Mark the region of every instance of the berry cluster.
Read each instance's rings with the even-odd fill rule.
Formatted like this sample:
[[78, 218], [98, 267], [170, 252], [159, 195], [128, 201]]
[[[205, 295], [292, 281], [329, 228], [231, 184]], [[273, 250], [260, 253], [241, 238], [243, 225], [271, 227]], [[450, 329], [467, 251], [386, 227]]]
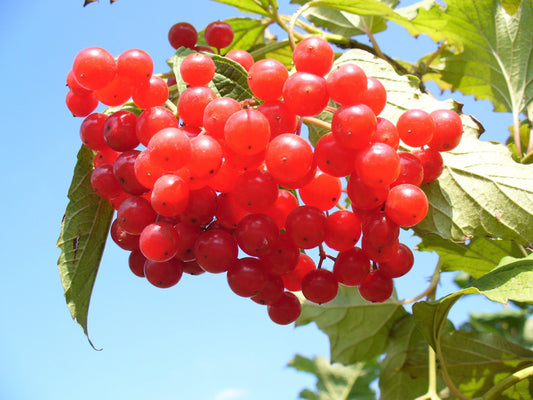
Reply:
[[[439, 110], [429, 113], [418, 109], [406, 111], [395, 124], [379, 115], [386, 105], [387, 94], [383, 85], [352, 62], [334, 66], [334, 50], [325, 40], [311, 36], [297, 44], [293, 56], [295, 74], [273, 58], [249, 62], [249, 53], [239, 50], [236, 59], [248, 72], [248, 85], [256, 98], [242, 103], [228, 97], [218, 97], [208, 85], [215, 74], [215, 64], [206, 52], [195, 52], [185, 57], [180, 67], [181, 78], [189, 85], [176, 102], [177, 115], [164, 106], [167, 97], [152, 102], [134, 95], [151, 79], [151, 69], [140, 50], [126, 52], [116, 61], [92, 49], [83, 50], [75, 59], [68, 87], [84, 86], [106, 105], [101, 93], [118, 80], [134, 90], [133, 100], [143, 111], [138, 115], [123, 109], [112, 114], [92, 113], [81, 123], [80, 136], [86, 146], [97, 151], [90, 183], [98, 195], [110, 201], [117, 212], [111, 227], [111, 238], [123, 249], [130, 251], [129, 266], [135, 274], [162, 288], [174, 286], [184, 274], [225, 273], [232, 292], [267, 306], [269, 317], [278, 324], [288, 324], [298, 319], [301, 304], [293, 292], [301, 290], [307, 300], [321, 305], [336, 297], [339, 285], [357, 286], [362, 297], [372, 302], [384, 302], [393, 293], [393, 279], [407, 273], [413, 265], [413, 252], [398, 240], [401, 227], [413, 227], [427, 215], [428, 201], [420, 185], [435, 180], [444, 169], [440, 152], [455, 148], [462, 135], [461, 118], [453, 111]], [[314, 116], [325, 110], [332, 112], [330, 132], [320, 138], [314, 147], [300, 134], [301, 122], [314, 123]], [[172, 46], [196, 47], [196, 30], [183, 22], [172, 27], [168, 36]], [[205, 41], [218, 49], [228, 46], [232, 38], [218, 22], [213, 37], [206, 28]], [[318, 263], [302, 251], [318, 248]], [[414, 150], [400, 151], [400, 141]], [[83, 61], [88, 54], [97, 58], [89, 63]], [[325, 260], [333, 260], [332, 268], [326, 269]]]

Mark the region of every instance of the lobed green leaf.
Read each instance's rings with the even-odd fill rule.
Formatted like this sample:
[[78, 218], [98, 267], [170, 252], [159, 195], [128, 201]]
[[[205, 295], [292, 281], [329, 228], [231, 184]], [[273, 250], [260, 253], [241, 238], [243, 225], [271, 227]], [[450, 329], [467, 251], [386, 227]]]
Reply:
[[[434, 71], [440, 75], [437, 80], [442, 87], [460, 91], [466, 94], [472, 94], [478, 99], [487, 99], [493, 103], [496, 111], [509, 111], [516, 115], [524, 110], [533, 97], [533, 58], [531, 53], [533, 32], [533, 0], [446, 0], [446, 7], [435, 4], [429, 10], [421, 9], [417, 17], [411, 23], [417, 28], [410, 33], [428, 33], [435, 41], [446, 42], [455, 50], [444, 54], [432, 64]], [[435, 31], [436, 24], [439, 29]]]
[[506, 257], [502, 259], [498, 266], [478, 279], [473, 281], [469, 286], [434, 302], [419, 302], [413, 305], [413, 313], [418, 327], [432, 346], [434, 346], [446, 321], [447, 316], [451, 308], [462, 296], [470, 294], [482, 294], [490, 300], [501, 303], [507, 303], [509, 300], [533, 304], [533, 253], [523, 258]]
[[[344, 10], [321, 6], [317, 6], [305, 11], [303, 14], [304, 17], [315, 25], [336, 34], [348, 37], [364, 34], [368, 32], [377, 33], [386, 30], [387, 26], [387, 20], [379, 15], [385, 12], [383, 8], [375, 9], [375, 15], [365, 15], [358, 13], [349, 12]], [[383, 0], [379, 1], [392, 9], [398, 5], [399, 0]], [[305, 0], [298, 0], [293, 2], [304, 5], [309, 2]], [[387, 14], [390, 11], [386, 10]]]
[[485, 237], [474, 237], [468, 244], [446, 240], [434, 234], [430, 234], [422, 237], [422, 241], [416, 246], [418, 250], [427, 251], [435, 251], [439, 254], [439, 258], [441, 263], [440, 267], [442, 271], [463, 271], [468, 273], [474, 278], [478, 278], [496, 267], [504, 256], [522, 257], [523, 253], [519, 246], [514, 241], [489, 239]]
[[56, 245], [62, 250], [58, 260], [58, 268], [62, 284], [64, 288], [66, 301], [72, 316], [83, 329], [89, 340], [88, 329], [88, 312], [92, 291], [99, 267], [112, 218], [114, 211], [109, 202], [96, 195], [90, 183], [90, 178], [93, 168], [94, 152], [82, 145], [78, 157], [68, 195], [69, 200], [61, 226], [61, 231]]

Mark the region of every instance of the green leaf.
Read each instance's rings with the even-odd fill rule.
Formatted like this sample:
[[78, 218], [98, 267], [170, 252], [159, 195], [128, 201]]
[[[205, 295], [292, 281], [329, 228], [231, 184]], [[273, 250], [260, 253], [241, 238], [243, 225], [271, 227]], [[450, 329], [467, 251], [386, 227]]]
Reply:
[[316, 357], [312, 359], [307, 358], [300, 355], [296, 355], [289, 363], [289, 366], [294, 368], [299, 371], [306, 372], [315, 375], [317, 379], [316, 392], [306, 389], [300, 393], [300, 398], [306, 399], [323, 400], [372, 400], [376, 399], [376, 392], [370, 388], [370, 383], [378, 377], [379, 366], [376, 360], [366, 363], [357, 363], [345, 366], [338, 364], [331, 364], [325, 357]]
[[338, 362], [344, 364], [350, 364], [360, 361], [368, 361], [385, 351], [388, 336], [396, 321], [404, 316], [406, 312], [402, 306], [391, 301], [382, 303], [370, 303], [362, 299], [359, 294], [357, 288], [351, 288], [340, 285], [337, 297], [327, 304], [318, 305], [310, 302], [300, 295], [302, 310], [300, 317], [296, 322], [297, 327], [314, 321], [319, 328], [328, 335], [330, 343], [330, 350], [332, 362]]
[[416, 327], [412, 315], [409, 314], [397, 322], [397, 323], [391, 331], [386, 351], [386, 355], [381, 364], [381, 370], [379, 382], [381, 400], [397, 400], [400, 392], [403, 399], [413, 399], [427, 392], [428, 378], [428, 344], [424, 337]]
[[68, 196], [69, 200], [62, 223], [57, 245], [62, 250], [58, 260], [58, 266], [67, 304], [72, 316], [82, 328], [90, 341], [88, 333], [88, 311], [92, 291], [105, 245], [114, 210], [108, 201], [102, 199], [95, 194], [90, 182], [90, 178], [93, 168], [94, 152], [82, 145], [78, 154], [78, 158]]
[[[215, 74], [208, 86], [215, 91], [218, 97], [230, 97], [240, 101], [254, 97], [248, 86], [247, 79], [247, 72], [241, 65], [225, 57], [210, 53], [205, 53], [212, 58], [215, 64]], [[183, 92], [187, 87], [180, 74], [180, 66], [184, 58], [195, 51], [182, 47], [176, 51], [174, 55], [167, 61], [171, 67], [176, 77], [178, 89], [179, 93]]]
[[[484, 395], [488, 390], [492, 388], [501, 380], [533, 363], [533, 352], [523, 347], [508, 341], [500, 336], [491, 333], [456, 331], [442, 336], [442, 345], [446, 366], [451, 379], [460, 391], [466, 396], [472, 398]], [[525, 380], [526, 386], [522, 385], [514, 389], [515, 394], [507, 395], [500, 395], [497, 399], [530, 399], [533, 394], [533, 378]], [[514, 397], [517, 393], [521, 397]]]
[[266, 19], [238, 18], [225, 19], [225, 22], [231, 25], [234, 31], [234, 38], [230, 46], [223, 51], [227, 52], [233, 49], [241, 49], [249, 51], [250, 49], [259, 44], [264, 44], [265, 40], [264, 37], [266, 29], [270, 21]]
[[449, 295], [438, 301], [432, 302], [418, 302], [413, 305], [413, 312], [417, 325], [430, 344], [434, 346], [446, 321], [447, 316], [451, 308], [462, 296], [470, 294], [482, 294], [490, 300], [501, 303], [506, 303], [510, 300], [527, 303], [533, 303], [533, 267], [533, 253], [526, 257], [522, 258], [504, 257], [497, 267], [480, 278], [472, 282], [470, 286]]
[[470, 317], [469, 321], [461, 326], [461, 330], [474, 330], [497, 334], [508, 340], [524, 346], [532, 345], [526, 326], [526, 322], [530, 311], [521, 309], [511, 309], [507, 308], [497, 312], [486, 312], [470, 313]]
[[[348, 37], [364, 34], [368, 32], [377, 33], [386, 30], [387, 26], [387, 20], [379, 16], [379, 13], [383, 13], [384, 8], [379, 8], [376, 15], [364, 16], [360, 14], [332, 8], [319, 6], [306, 10], [303, 14], [304, 17], [315, 25], [336, 34]], [[381, 0], [380, 2], [392, 9], [399, 3], [399, 0]], [[310, 2], [301, 0], [296, 3], [303, 4]]]
[[253, 48], [250, 52], [256, 61], [260, 59], [266, 58], [270, 58], [278, 60], [290, 70], [293, 67], [292, 52], [288, 39], [277, 42], [275, 42]]
[[232, 6], [243, 12], [262, 15], [267, 16], [269, 15], [268, 10], [269, 6], [269, 2], [265, 0], [214, 0], [214, 1]]
[[475, 237], [467, 244], [443, 239], [436, 235], [425, 235], [417, 246], [417, 250], [428, 251], [435, 251], [439, 254], [441, 265], [440, 267], [442, 271], [464, 271], [476, 278], [480, 277], [497, 266], [502, 258], [506, 256], [521, 257], [523, 254], [519, 246], [514, 241], [495, 240], [484, 237]]
[[[440, 74], [440, 79], [448, 83], [452, 90], [458, 90], [466, 94], [472, 94], [478, 99], [486, 99], [492, 101], [496, 111], [508, 111], [516, 115], [523, 111], [533, 96], [533, 58], [530, 53], [533, 30], [533, 0], [518, 1], [480, 0], [446, 0], [446, 9], [436, 4], [429, 10], [421, 10], [417, 18], [412, 21], [417, 27], [419, 33], [428, 33], [436, 41], [446, 41], [454, 47], [455, 51], [447, 53], [440, 60], [436, 60], [434, 67]], [[439, 29], [435, 32], [436, 24]]]

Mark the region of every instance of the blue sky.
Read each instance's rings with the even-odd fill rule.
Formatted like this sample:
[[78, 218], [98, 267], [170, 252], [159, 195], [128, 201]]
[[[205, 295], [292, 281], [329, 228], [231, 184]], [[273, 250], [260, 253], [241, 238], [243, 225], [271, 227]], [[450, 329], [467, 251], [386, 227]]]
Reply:
[[[120, 0], [112, 5], [103, 0], [83, 8], [83, 0], [33, 1], [1, 0], [0, 5], [0, 58], [2, 134], [4, 145], [0, 159], [1, 207], [0, 254], [3, 259], [0, 282], [0, 400], [125, 399], [162, 399], [231, 400], [295, 399], [302, 388], [314, 386], [314, 377], [286, 368], [288, 361], [297, 353], [309, 357], [329, 354], [328, 338], [313, 325], [297, 328], [274, 325], [263, 308], [230, 292], [223, 275], [185, 276], [175, 288], [161, 290], [134, 276], [127, 267], [127, 254], [110, 242], [105, 252], [93, 293], [89, 318], [89, 330], [94, 344], [104, 350], [97, 352], [91, 348], [78, 325], [72, 321], [65, 303], [56, 263], [60, 252], [55, 246], [67, 200], [66, 195], [80, 144], [78, 132], [81, 119], [72, 118], [64, 104], [65, 78], [75, 54], [86, 46], [102, 46], [115, 55], [129, 48], [140, 48], [152, 55], [157, 73], [167, 71], [166, 60], [173, 52], [166, 39], [168, 30], [175, 22], [187, 21], [201, 29], [212, 21], [238, 15], [233, 8], [207, 0], [193, 2], [162, 0]], [[398, 27], [377, 37], [384, 50], [394, 56], [413, 61], [433, 48], [426, 38], [412, 39]], [[492, 113], [490, 104], [446, 93], [465, 103], [464, 111], [477, 117], [487, 129], [484, 139], [505, 140], [509, 115]], [[397, 281], [400, 298], [411, 297], [423, 288], [435, 265], [434, 255], [419, 254], [413, 272]], [[472, 297], [451, 316], [457, 322], [464, 321], [469, 310], [481, 311], [487, 305]], [[437, 294], [441, 296], [452, 290], [449, 274]], [[418, 240], [405, 236], [405, 242], [413, 246]], [[279, 1], [283, 10], [287, 10], [287, 2]]]

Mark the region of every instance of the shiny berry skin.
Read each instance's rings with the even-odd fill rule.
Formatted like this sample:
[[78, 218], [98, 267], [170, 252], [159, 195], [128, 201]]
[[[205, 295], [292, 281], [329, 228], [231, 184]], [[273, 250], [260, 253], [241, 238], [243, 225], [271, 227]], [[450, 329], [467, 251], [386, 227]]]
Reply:
[[144, 51], [139, 49], [129, 49], [120, 54], [117, 59], [117, 74], [124, 84], [132, 87], [142, 85], [148, 82], [153, 73], [153, 61], [150, 55]]
[[386, 301], [392, 295], [394, 288], [392, 278], [388, 277], [379, 270], [372, 270], [365, 279], [358, 287], [361, 297], [370, 302], [379, 303]]
[[321, 171], [317, 171], [315, 177], [308, 183], [300, 188], [299, 188], [298, 192], [303, 202], [307, 205], [313, 206], [323, 211], [331, 210], [339, 201], [342, 193], [342, 184], [340, 178], [332, 176]]
[[444, 169], [444, 162], [440, 152], [430, 147], [425, 147], [413, 151], [412, 153], [420, 162], [422, 166], [423, 170], [423, 174], [422, 183], [429, 183], [435, 181], [442, 173]]
[[267, 275], [262, 261], [256, 258], [250, 257], [245, 257], [238, 260], [230, 266], [227, 272], [227, 281], [232, 291], [236, 294], [243, 297], [251, 297], [257, 294], [266, 285]]
[[186, 134], [181, 128], [165, 128], [156, 133], [150, 140], [147, 147], [150, 155], [150, 161], [157, 167], [167, 171], [175, 171], [184, 166], [190, 160], [191, 152], [191, 147], [190, 140]]
[[235, 232], [235, 237], [237, 240], [239, 246], [246, 254], [257, 257], [269, 253], [277, 243], [279, 236], [279, 229], [275, 220], [270, 216], [263, 214], [249, 214], [242, 219], [237, 225]]
[[283, 282], [286, 289], [292, 291], [300, 291], [303, 277], [310, 271], [316, 269], [316, 266], [313, 260], [309, 255], [302, 253], [300, 256], [296, 267], [289, 272], [282, 275]]
[[435, 130], [435, 124], [430, 115], [426, 111], [418, 109], [411, 109], [404, 112], [399, 118], [396, 125], [399, 133], [400, 138], [406, 145], [414, 147], [420, 147], [426, 145], [433, 137]]
[[301, 305], [299, 300], [293, 293], [289, 292], [284, 292], [281, 297], [277, 301], [272, 304], [267, 306], [267, 311], [269, 316], [272, 321], [278, 324], [283, 325], [287, 325], [297, 320], [300, 315], [301, 311]]
[[352, 105], [360, 103], [360, 100], [367, 87], [367, 77], [363, 69], [354, 63], [344, 63], [335, 67], [334, 67], [326, 79], [328, 93], [332, 100], [342, 105]]
[[286, 222], [286, 231], [297, 246], [302, 249], [311, 249], [321, 244], [325, 239], [327, 228], [327, 222], [326, 217], [322, 211], [315, 207], [307, 205], [298, 207], [289, 213]]
[[213, 100], [217, 98], [217, 96], [213, 90], [206, 86], [196, 86], [185, 89], [181, 94], [177, 103], [178, 113], [181, 119], [185, 124], [197, 127], [201, 127], [203, 123], [204, 111], [208, 104]]
[[234, 61], [241, 65], [246, 71], [248, 71], [255, 61], [254, 60], [253, 56], [248, 52], [244, 50], [240, 49], [233, 49], [229, 51], [229, 52], [225, 54], [225, 57]]
[[409, 152], [399, 152], [398, 154], [400, 158], [400, 173], [397, 179], [393, 182], [392, 187], [403, 183], [409, 183], [419, 187], [422, 183], [424, 178], [424, 168], [420, 160], [413, 154]]
[[205, 271], [213, 273], [221, 273], [227, 271], [232, 264], [237, 260], [238, 254], [238, 246], [236, 241], [230, 233], [220, 229], [216, 229], [206, 231], [199, 236], [194, 245], [194, 254], [197, 261]]
[[124, 230], [132, 234], [141, 234], [144, 227], [155, 221], [157, 216], [150, 203], [146, 198], [139, 196], [132, 196], [122, 202], [117, 211], [117, 218], [118, 222]]
[[387, 275], [391, 278], [396, 278], [400, 277], [404, 275], [411, 270], [414, 264], [414, 256], [410, 248], [404, 244], [400, 243], [396, 254], [388, 261], [378, 264], [379, 269], [386, 275]]
[[99, 197], [106, 199], [111, 199], [116, 197], [120, 195], [123, 191], [120, 182], [113, 173], [113, 165], [109, 164], [102, 164], [96, 168], [92, 171], [90, 181], [93, 189]]
[[321, 304], [326, 303], [334, 299], [338, 292], [338, 282], [335, 276], [331, 271], [324, 269], [316, 269], [308, 272], [302, 279], [302, 293], [306, 299], [314, 303]]
[[136, 276], [141, 277], [145, 277], [144, 270], [144, 266], [146, 262], [146, 258], [139, 249], [130, 252], [128, 259], [128, 264], [131, 270]]
[[254, 63], [249, 69], [247, 78], [250, 89], [255, 96], [260, 99], [266, 101], [279, 99], [282, 96], [283, 86], [289, 75], [287, 68], [280, 62], [274, 59], [263, 59]]
[[140, 153], [138, 150], [130, 150], [121, 153], [114, 162], [113, 167], [113, 172], [116, 178], [119, 180], [123, 190], [127, 193], [133, 195], [141, 195], [149, 191], [149, 189], [140, 183], [135, 174], [135, 162]]
[[288, 107], [296, 114], [300, 116], [312, 116], [320, 113], [328, 105], [329, 97], [326, 86], [326, 81], [323, 77], [305, 72], [296, 72], [287, 79], [283, 87], [283, 98]]
[[151, 194], [151, 204], [154, 210], [159, 214], [165, 216], [177, 216], [185, 210], [189, 201], [189, 188], [186, 182], [179, 176], [172, 174], [164, 174], [155, 181]]
[[377, 188], [385, 188], [391, 184], [399, 175], [400, 171], [400, 160], [396, 150], [386, 144], [377, 142], [370, 145], [360, 150], [356, 158], [355, 167], [358, 176], [365, 185]]
[[145, 257], [150, 260], [159, 262], [168, 261], [176, 255], [178, 249], [179, 235], [172, 224], [161, 222], [156, 222], [146, 226], [141, 233], [139, 239], [139, 248]]
[[182, 47], [192, 48], [196, 45], [198, 38], [198, 34], [194, 26], [186, 22], [181, 22], [173, 25], [170, 29], [168, 33], [168, 40], [171, 46], [175, 49]]
[[370, 272], [371, 266], [371, 261], [363, 251], [358, 247], [355, 247], [338, 253], [333, 268], [333, 273], [338, 281], [340, 283], [346, 286], [357, 286], [362, 283]]
[[247, 171], [240, 175], [236, 180], [233, 192], [237, 204], [245, 210], [254, 213], [259, 213], [265, 211], [274, 204], [278, 196], [278, 186], [270, 173], [264, 170], [257, 169], [255, 170]]
[[86, 94], [77, 94], [72, 91], [68, 91], [65, 99], [66, 105], [69, 110], [73, 116], [78, 117], [85, 117], [92, 113], [96, 109], [98, 105], [98, 100], [96, 96], [93, 92], [89, 92]]
[[163, 107], [152, 107], [144, 110], [138, 117], [136, 127], [136, 134], [138, 139], [144, 146], [148, 146], [151, 137], [164, 128], [179, 128], [179, 121], [171, 111]]
[[377, 120], [373, 111], [367, 106], [363, 104], [348, 106], [341, 106], [334, 114], [332, 120], [332, 131], [335, 138], [342, 146], [351, 149], [360, 149], [368, 145], [376, 130], [377, 124]]
[[144, 109], [161, 106], [165, 103], [169, 95], [169, 90], [165, 81], [161, 78], [153, 75], [147, 82], [134, 88], [132, 95], [132, 99], [138, 107]]
[[368, 77], [367, 82], [367, 86], [366, 90], [362, 93], [360, 98], [360, 102], [370, 107], [373, 111], [377, 117], [381, 112], [385, 108], [387, 100], [387, 93], [385, 88], [381, 82], [377, 79], [372, 77]]
[[139, 235], [134, 235], [127, 232], [120, 226], [117, 219], [114, 219], [111, 225], [110, 230], [110, 235], [114, 243], [118, 245], [121, 249], [126, 250], [133, 251], [139, 249]]
[[90, 47], [82, 50], [75, 56], [72, 67], [72, 70], [75, 80], [83, 87], [90, 90], [96, 90], [101, 89], [108, 85], [115, 77], [117, 70], [115, 59], [107, 50], [97, 47]]
[[409, 184], [402, 184], [392, 188], [389, 193], [385, 206], [385, 211], [389, 218], [402, 227], [411, 227], [422, 221], [425, 217], [428, 211], [428, 200], [424, 192], [419, 187]]
[[204, 37], [208, 45], [215, 48], [220, 49], [228, 47], [231, 43], [233, 41], [234, 33], [233, 29], [231, 25], [225, 22], [221, 21], [214, 21], [209, 24], [205, 29], [204, 33]]
[[361, 221], [357, 215], [352, 212], [345, 210], [340, 210], [330, 214], [327, 218], [327, 229], [325, 239], [326, 246], [338, 251], [344, 251], [353, 248], [358, 242], [362, 232]]
[[437, 110], [430, 113], [431, 118], [435, 124], [435, 132], [432, 139], [429, 141], [428, 146], [434, 150], [439, 151], [449, 151], [457, 147], [462, 137], [463, 129], [461, 118], [455, 111], [443, 109], [441, 110]]
[[293, 60], [296, 70], [300, 72], [306, 72], [322, 76], [324, 76], [331, 70], [335, 56], [334, 52], [330, 44], [325, 40], [319, 37], [307, 37], [296, 45], [293, 54]]
[[103, 135], [105, 141], [109, 147], [116, 151], [120, 151], [121, 152], [134, 149], [138, 146], [139, 141], [136, 135], [136, 130], [137, 116], [132, 112], [124, 110], [119, 110], [108, 117], [104, 124]]
[[201, 86], [206, 85], [213, 79], [215, 72], [215, 65], [212, 58], [202, 53], [191, 53], [185, 57], [180, 65], [180, 73], [183, 80], [190, 86]]
[[105, 122], [108, 118], [106, 114], [100, 113], [92, 113], [86, 117], [83, 121], [80, 126], [80, 131], [79, 131], [81, 140], [84, 145], [94, 150], [102, 150], [108, 147], [103, 137], [103, 130]]
[[276, 136], [269, 144], [264, 159], [267, 168], [272, 175], [277, 180], [285, 180], [294, 181], [303, 178], [309, 171], [313, 163], [313, 149], [307, 140], [299, 136], [290, 133], [286, 133]]
[[164, 262], [156, 262], [149, 260], [145, 261], [144, 273], [148, 281], [153, 285], [159, 288], [168, 288], [177, 284], [181, 279], [183, 272], [183, 261], [176, 258], [173, 258]]

